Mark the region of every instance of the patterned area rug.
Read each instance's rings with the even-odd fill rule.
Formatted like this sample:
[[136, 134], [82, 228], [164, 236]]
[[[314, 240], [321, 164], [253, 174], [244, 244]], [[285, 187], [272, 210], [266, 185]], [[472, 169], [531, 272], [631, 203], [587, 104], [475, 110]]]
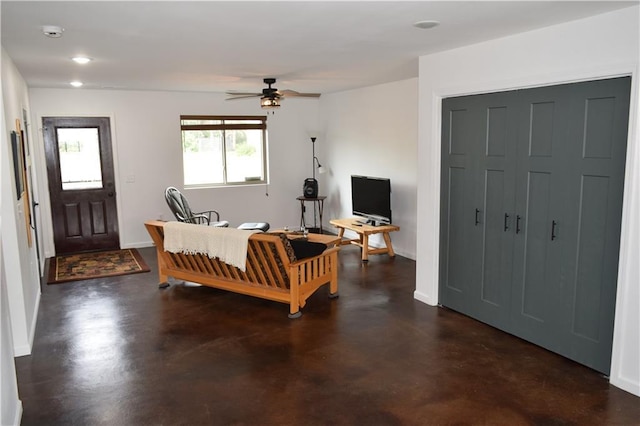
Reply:
[[76, 254], [59, 256], [50, 259], [48, 279], [47, 283], [51, 284], [113, 276], [123, 275], [150, 271], [150, 269], [136, 249], [125, 249], [123, 250], [118, 250]]

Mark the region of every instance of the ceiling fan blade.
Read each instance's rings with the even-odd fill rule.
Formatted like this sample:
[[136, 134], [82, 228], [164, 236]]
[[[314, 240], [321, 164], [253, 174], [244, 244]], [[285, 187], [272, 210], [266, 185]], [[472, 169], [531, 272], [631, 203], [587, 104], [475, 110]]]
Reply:
[[266, 78], [262, 81], [269, 86], [263, 89], [260, 93], [243, 92], [229, 91], [225, 93], [230, 96], [225, 100], [230, 100], [260, 97], [262, 100], [267, 99], [274, 101], [277, 101], [289, 97], [300, 97], [315, 98], [320, 97], [321, 93], [303, 93], [293, 90], [279, 90], [271, 85], [276, 83], [276, 78]]
[[300, 93], [294, 96], [301, 97], [310, 97], [317, 98], [321, 96], [321, 94], [319, 93]]
[[262, 93], [248, 92], [226, 92], [227, 95], [236, 96], [262, 96]]
[[278, 92], [284, 97], [320, 97], [321, 94], [317, 93], [303, 93], [292, 90], [282, 90]]
[[250, 95], [245, 95], [230, 97], [226, 98], [226, 100], [232, 100], [241, 99], [254, 98], [262, 95], [248, 94]]

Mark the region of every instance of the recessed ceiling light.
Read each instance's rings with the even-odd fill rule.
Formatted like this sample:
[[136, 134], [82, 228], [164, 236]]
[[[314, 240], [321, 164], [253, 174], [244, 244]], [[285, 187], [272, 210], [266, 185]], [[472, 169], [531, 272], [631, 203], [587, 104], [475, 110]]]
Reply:
[[419, 21], [413, 24], [414, 27], [421, 29], [430, 29], [435, 27], [439, 25], [440, 23], [439, 21], [431, 20], [422, 20], [424, 21]]
[[72, 85], [74, 87], [80, 87], [84, 84], [82, 82], [78, 81], [73, 81], [69, 83], [71, 84], [69, 85]]
[[92, 61], [92, 58], [90, 58], [82, 56], [77, 56], [72, 58], [73, 61], [79, 64], [86, 64]]

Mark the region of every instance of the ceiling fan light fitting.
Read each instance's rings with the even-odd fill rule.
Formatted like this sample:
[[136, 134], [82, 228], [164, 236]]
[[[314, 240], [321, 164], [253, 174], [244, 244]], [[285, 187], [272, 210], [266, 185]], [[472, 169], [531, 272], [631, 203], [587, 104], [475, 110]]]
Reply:
[[262, 97], [261, 100], [261, 108], [266, 109], [279, 108], [280, 106], [279, 100], [276, 98], [272, 98]]

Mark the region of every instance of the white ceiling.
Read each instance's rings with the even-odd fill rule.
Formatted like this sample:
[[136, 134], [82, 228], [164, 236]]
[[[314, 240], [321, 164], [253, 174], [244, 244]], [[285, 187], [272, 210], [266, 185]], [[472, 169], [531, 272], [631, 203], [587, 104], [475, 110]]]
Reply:
[[[537, 2], [381, 1], [259, 1], [255, 2], [179, 1], [66, 1], [1, 1], [1, 42], [30, 87], [68, 88], [71, 80], [82, 80], [87, 88], [221, 92], [228, 91], [259, 91], [263, 86], [262, 77], [278, 77], [277, 88], [326, 93], [417, 77], [419, 56], [586, 17], [639, 4], [635, 1], [541, 1]], [[43, 36], [42, 25], [58, 25], [65, 29], [62, 38], [54, 39]], [[442, 25], [430, 30], [417, 29], [411, 25], [420, 20], [438, 20]], [[95, 59], [85, 66], [74, 64], [69, 58], [81, 54]]]

